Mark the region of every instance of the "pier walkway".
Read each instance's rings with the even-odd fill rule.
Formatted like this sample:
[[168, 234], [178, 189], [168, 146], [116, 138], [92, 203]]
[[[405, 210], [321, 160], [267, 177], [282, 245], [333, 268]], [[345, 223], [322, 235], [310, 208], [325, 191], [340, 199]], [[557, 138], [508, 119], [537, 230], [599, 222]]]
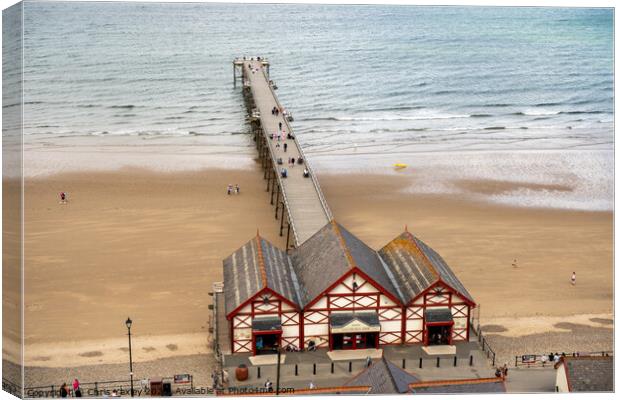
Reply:
[[[291, 238], [295, 246], [299, 246], [330, 221], [332, 216], [318, 182], [288, 121], [288, 116], [281, 113], [284, 109], [278, 100], [269, 77], [269, 63], [265, 60], [244, 60], [236, 59], [233, 63], [235, 82], [237, 78], [237, 71], [241, 70], [240, 76], [243, 81], [243, 89], [250, 122], [267, 182], [267, 190], [271, 192], [271, 203], [275, 205], [276, 218], [280, 218], [280, 236], [286, 227], [287, 249]], [[271, 135], [279, 132], [279, 122], [284, 132], [280, 141], [276, 138], [272, 139]], [[304, 160], [302, 164], [296, 163], [290, 166], [288, 161], [291, 157]], [[281, 111], [277, 116], [272, 113], [274, 106]], [[304, 177], [304, 169], [308, 169], [309, 177]], [[287, 177], [282, 176], [283, 169], [287, 169]], [[283, 151], [285, 142], [288, 150]], [[283, 160], [281, 164], [277, 163], [279, 159]], [[287, 139], [288, 133], [293, 137]]]

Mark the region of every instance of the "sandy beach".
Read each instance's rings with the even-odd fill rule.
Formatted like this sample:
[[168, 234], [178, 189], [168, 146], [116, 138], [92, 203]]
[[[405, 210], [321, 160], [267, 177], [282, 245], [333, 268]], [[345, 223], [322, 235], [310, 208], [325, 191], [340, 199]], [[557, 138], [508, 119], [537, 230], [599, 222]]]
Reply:
[[[259, 232], [280, 247], [284, 247], [258, 165], [250, 170], [207, 170], [196, 172], [157, 173], [133, 168], [107, 172], [85, 172], [27, 179], [26, 184], [26, 294], [25, 298], [26, 366], [56, 368], [120, 363], [126, 360], [126, 329], [123, 321], [129, 316], [133, 319], [134, 361], [147, 362], [168, 357], [208, 354], [209, 291], [213, 282], [222, 280], [221, 260]], [[603, 329], [600, 320], [612, 319], [612, 212], [578, 212], [504, 207], [443, 196], [415, 195], [399, 190], [411, 183], [411, 176], [353, 175], [319, 175], [325, 194], [337, 220], [376, 249], [407, 228], [434, 248], [446, 259], [480, 305], [481, 325], [501, 326], [493, 334], [516, 338], [546, 332], [563, 332], [561, 323], [576, 323]], [[459, 182], [472, 190], [505, 190], [507, 183]], [[225, 189], [229, 183], [241, 185], [241, 194], [228, 196]], [[588, 336], [573, 338], [573, 346], [588, 347]], [[59, 191], [69, 192], [69, 204], [60, 205], [57, 197]], [[573, 287], [569, 281], [572, 270], [577, 272], [577, 285]]]

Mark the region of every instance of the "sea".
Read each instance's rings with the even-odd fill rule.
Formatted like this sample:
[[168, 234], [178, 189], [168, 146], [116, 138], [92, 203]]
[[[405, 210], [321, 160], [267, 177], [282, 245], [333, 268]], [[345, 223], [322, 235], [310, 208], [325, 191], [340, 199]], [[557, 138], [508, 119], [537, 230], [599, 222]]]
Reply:
[[[25, 2], [24, 7], [24, 119], [25, 173], [30, 176], [60, 172], [136, 165], [168, 170], [197, 169], [205, 167], [246, 168], [255, 162], [239, 81], [234, 86], [232, 60], [236, 57], [266, 56], [279, 98], [294, 117], [293, 128], [317, 174], [342, 173], [371, 174], [402, 174], [413, 178], [404, 192], [461, 195], [516, 206], [606, 211], [613, 209], [614, 87], [613, 10], [602, 8], [453, 7], [251, 4]], [[468, 193], [458, 181], [533, 183], [497, 193]], [[395, 170], [394, 163], [407, 163], [407, 169]]]

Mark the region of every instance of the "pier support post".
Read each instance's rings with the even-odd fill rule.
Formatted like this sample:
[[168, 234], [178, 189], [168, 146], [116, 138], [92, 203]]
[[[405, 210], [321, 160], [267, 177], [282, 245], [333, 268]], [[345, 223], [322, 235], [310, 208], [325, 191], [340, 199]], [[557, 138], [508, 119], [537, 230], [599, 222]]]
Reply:
[[[278, 184], [275, 186], [277, 187], [276, 202], [275, 218], [277, 221], [278, 215], [278, 211], [280, 203], [279, 201], [280, 197], [280, 185]], [[282, 213], [284, 212], [282, 209]]]
[[[279, 234], [282, 238], [283, 235], [284, 219], [284, 212], [282, 212], [281, 215], [280, 231]], [[282, 201], [282, 206], [284, 210], [284, 204]]]
[[277, 186], [277, 180], [275, 175], [275, 171], [273, 171], [273, 181], [271, 189], [271, 195], [270, 202], [272, 206], [274, 203], [273, 199], [275, 191], [275, 186]]
[[[286, 253], [288, 253], [289, 249], [290, 231], [290, 222], [287, 222], [287, 231], [286, 248]], [[283, 211], [284, 213], [284, 210]]]
[[234, 88], [236, 88], [236, 66], [233, 61], [233, 80]]

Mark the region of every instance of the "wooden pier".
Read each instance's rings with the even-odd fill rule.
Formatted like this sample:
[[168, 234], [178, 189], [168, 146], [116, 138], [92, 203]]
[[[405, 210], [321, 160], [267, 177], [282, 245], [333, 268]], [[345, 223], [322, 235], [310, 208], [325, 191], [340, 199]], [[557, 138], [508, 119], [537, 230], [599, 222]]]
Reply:
[[[242, 79], [244, 97], [248, 111], [248, 117], [267, 184], [266, 191], [270, 191], [270, 203], [275, 206], [275, 218], [280, 220], [279, 234], [287, 236], [287, 251], [292, 243], [296, 248], [333, 219], [332, 215], [313, 171], [289, 123], [288, 115], [283, 114], [284, 109], [278, 100], [272, 83], [269, 78], [269, 61], [255, 57], [254, 59], [234, 59], [233, 64], [233, 75], [235, 86], [238, 79]], [[272, 134], [278, 134], [280, 122], [285, 133], [281, 139], [272, 138]], [[296, 159], [294, 166], [289, 165], [288, 161], [291, 157]], [[277, 116], [272, 113], [274, 106], [281, 111]], [[287, 169], [287, 177], [282, 176], [283, 169]], [[304, 176], [304, 169], [308, 170], [308, 177]], [[296, 163], [299, 158], [303, 160], [302, 164]], [[283, 151], [285, 142], [288, 150]], [[280, 158], [283, 164], [277, 163]], [[290, 134], [293, 138], [286, 138]]]

